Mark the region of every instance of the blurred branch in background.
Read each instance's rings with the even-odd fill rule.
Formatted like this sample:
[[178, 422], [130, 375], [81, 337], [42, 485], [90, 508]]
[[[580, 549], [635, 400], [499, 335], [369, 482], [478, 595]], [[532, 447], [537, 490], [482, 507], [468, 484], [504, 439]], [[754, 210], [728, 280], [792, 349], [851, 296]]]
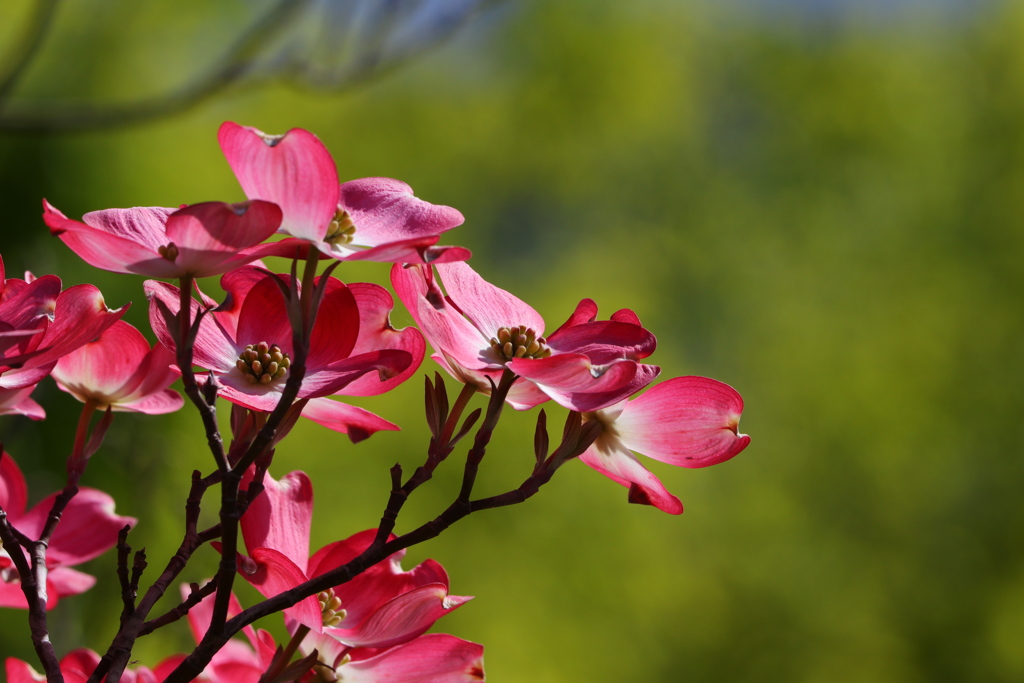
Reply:
[[[222, 53], [179, 85], [160, 92], [120, 101], [105, 97], [69, 100], [20, 96], [31, 81], [33, 67], [53, 41], [60, 13], [70, 5], [89, 5], [91, 0], [36, 0], [9, 48], [0, 50], [0, 130], [30, 132], [96, 129], [147, 121], [187, 110], [233, 84], [247, 84], [279, 78], [314, 89], [335, 92], [361, 84], [390, 72], [427, 51], [446, 42], [483, 11], [504, 0], [272, 0], [231, 39]], [[216, 41], [194, 41], [188, 48], [210, 44], [209, 53], [218, 50]], [[64, 61], [81, 59], [79, 52], [61, 54]]]

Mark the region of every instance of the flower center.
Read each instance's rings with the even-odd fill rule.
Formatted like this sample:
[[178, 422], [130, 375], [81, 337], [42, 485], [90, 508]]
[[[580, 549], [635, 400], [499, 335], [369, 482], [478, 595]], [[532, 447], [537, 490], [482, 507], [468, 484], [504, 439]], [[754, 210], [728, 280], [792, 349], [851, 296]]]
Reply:
[[322, 613], [323, 626], [328, 627], [333, 627], [338, 625], [346, 618], [347, 614], [345, 610], [341, 609], [342, 601], [335, 594], [332, 588], [328, 590], [318, 593], [317, 597]]
[[172, 242], [165, 245], [161, 245], [157, 250], [161, 257], [171, 262], [175, 261], [179, 254], [178, 247]]
[[506, 327], [499, 328], [496, 337], [490, 339], [491, 347], [497, 354], [507, 360], [511, 360], [515, 358], [544, 358], [550, 356], [552, 352], [544, 337], [538, 336], [534, 330], [522, 325], [510, 328]]
[[349, 214], [346, 210], [339, 208], [329, 226], [324, 241], [332, 244], [341, 246], [346, 245], [352, 242], [356, 231], [356, 227]]
[[276, 345], [271, 345], [266, 342], [262, 341], [257, 344], [249, 344], [240, 355], [236, 365], [250, 384], [267, 384], [275, 379], [279, 379], [285, 376], [290, 365], [290, 358]]

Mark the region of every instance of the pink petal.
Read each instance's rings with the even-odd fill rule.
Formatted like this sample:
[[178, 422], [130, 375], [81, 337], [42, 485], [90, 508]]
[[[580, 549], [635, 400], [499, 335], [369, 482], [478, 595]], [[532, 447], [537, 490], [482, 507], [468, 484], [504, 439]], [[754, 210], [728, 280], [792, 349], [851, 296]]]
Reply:
[[[213, 315], [206, 315], [201, 322], [195, 341], [193, 352], [193, 362], [201, 367], [222, 372], [229, 372], [236, 368], [236, 363], [240, 350], [228, 334], [220, 325]], [[149, 280], [144, 283], [144, 291], [150, 303], [149, 312], [150, 324], [160, 343], [169, 349], [176, 348], [178, 340], [168, 327], [157, 302], [161, 302], [176, 318], [180, 309], [180, 290], [175, 286], [153, 280]], [[199, 314], [200, 304], [191, 298], [191, 320]]]
[[131, 391], [134, 387], [126, 386], [150, 351], [149, 343], [137, 329], [122, 320], [118, 320], [95, 339], [62, 357], [53, 369], [52, 374], [63, 390], [67, 391], [83, 401], [93, 399], [104, 405], [114, 402]]
[[357, 647], [389, 647], [412, 639], [424, 633], [438, 619], [466, 602], [469, 598], [447, 595], [447, 587], [442, 584], [431, 584], [407, 592], [386, 603], [353, 628], [328, 628], [323, 631], [344, 643]]
[[504, 360], [497, 357], [491, 349], [489, 338], [484, 335], [457, 310], [446, 301], [434, 282], [434, 289], [429, 288], [426, 277], [431, 271], [419, 266], [404, 268], [396, 264], [391, 270], [391, 279], [397, 295], [406, 307], [427, 339], [436, 350], [450, 356], [462, 367], [473, 369], [500, 368]]
[[84, 683], [95, 670], [101, 659], [97, 652], [84, 648], [80, 648], [70, 652], [60, 660], [60, 668], [66, 679], [65, 683]]
[[573, 326], [595, 321], [598, 313], [598, 308], [596, 303], [591, 299], [582, 299], [568, 320], [564, 323], [554, 332], [549, 337], [553, 337]]
[[152, 415], [165, 414], [178, 411], [184, 406], [184, 399], [177, 391], [166, 389], [137, 400], [122, 402], [112, 407], [115, 412], [134, 412]]
[[[215, 602], [215, 593], [204, 598], [190, 610], [187, 616], [190, 628], [194, 639], [197, 644], [204, 638], [212, 620]], [[240, 613], [243, 609], [233, 592], [229, 597], [229, 603], [227, 613], [229, 619]], [[191, 586], [183, 583], [180, 587], [180, 594], [183, 601], [191, 594]], [[252, 633], [252, 627], [246, 627], [247, 636]]]
[[608, 392], [619, 388], [630, 382], [636, 374], [638, 364], [630, 360], [619, 360], [603, 366], [594, 365], [585, 354], [565, 353], [534, 359], [518, 358], [509, 362], [508, 367], [521, 376], [533, 381], [543, 389], [551, 388], [555, 392], [545, 392], [558, 402], [562, 394], [585, 392]]
[[172, 368], [176, 363], [175, 354], [162, 344], [157, 343], [147, 353], [126, 386], [133, 387], [122, 400], [124, 404], [135, 402], [155, 394], [164, 393], [169, 385], [173, 383], [178, 376], [177, 368]]
[[48, 580], [59, 598], [80, 594], [92, 588], [96, 582], [96, 577], [68, 567], [56, 567], [48, 571]]
[[[20, 581], [16, 580], [10, 583], [4, 581], [0, 581], [0, 607], [20, 609], [27, 609], [27, 602], [21, 587]], [[47, 582], [47, 609], [51, 609], [57, 605], [59, 601], [59, 593], [53, 586], [49, 579]]]
[[655, 386], [636, 399], [629, 401], [613, 426], [625, 446], [655, 459], [675, 465], [694, 468], [708, 466], [728, 460], [744, 449], [750, 441], [748, 436], [738, 434], [737, 428], [743, 408], [742, 398], [732, 387], [712, 379], [694, 376], [674, 378]]
[[[298, 566], [282, 553], [268, 548], [256, 548], [251, 550], [250, 555], [257, 564], [257, 570], [254, 574], [241, 573], [265, 598], [274, 596], [306, 581], [307, 577]], [[322, 632], [322, 613], [318, 602], [314, 596], [309, 596], [283, 612], [289, 616], [317, 632]]]
[[8, 513], [10, 523], [17, 523], [24, 513], [28, 498], [26, 481], [19, 468], [12, 457], [5, 450], [0, 456], [0, 507]]
[[499, 328], [525, 325], [541, 337], [544, 329], [544, 320], [534, 309], [510, 293], [487, 282], [469, 266], [462, 262], [436, 265], [449, 297], [456, 307], [466, 315], [487, 339], [495, 336]]
[[[92, 285], [85, 284], [75, 286], [63, 291], [56, 299], [53, 321], [49, 326], [39, 346], [25, 363], [25, 367], [39, 367], [53, 362], [84, 344], [94, 339], [123, 316], [130, 304], [115, 310], [108, 309], [99, 290]], [[5, 362], [13, 362], [9, 357]]]
[[[5, 670], [7, 683], [41, 683], [46, 680], [46, 676], [38, 673], [26, 662], [9, 656], [5, 661]], [[0, 606], [10, 606], [3, 603], [2, 598], [0, 598]]]
[[[334, 278], [329, 278], [312, 333], [308, 367], [321, 367], [346, 358], [352, 353], [359, 335], [360, 314], [354, 294], [340, 281]], [[253, 291], [257, 290], [262, 285], [258, 285]]]
[[676, 515], [683, 512], [682, 503], [674, 496], [668, 492], [656, 476], [644, 468], [633, 454], [620, 442], [612, 436], [606, 434], [601, 436], [593, 446], [580, 456], [580, 460], [595, 470], [622, 485], [630, 488], [629, 502], [634, 503], [652, 505], [665, 512]]
[[[377, 529], [369, 529], [357, 533], [343, 540], [329, 544], [317, 551], [309, 561], [309, 575], [313, 577], [318, 576], [334, 568], [346, 564], [366, 550], [371, 545], [377, 534]], [[384, 562], [399, 562], [405, 554], [404, 549], [388, 557]], [[385, 563], [381, 562], [369, 571], [373, 571]], [[389, 536], [388, 541], [392, 540], [395, 536]]]
[[403, 182], [388, 178], [365, 178], [347, 182], [341, 185], [339, 203], [349, 214], [356, 227], [354, 243], [372, 247], [419, 237], [433, 236], [462, 224], [465, 220], [460, 212], [450, 207], [432, 204], [414, 197], [411, 187]]
[[83, 217], [84, 223], [70, 219], [44, 200], [44, 220], [51, 230], [51, 234], [58, 236], [80, 257], [92, 266], [113, 272], [132, 273], [164, 278], [177, 277], [181, 272], [181, 268], [161, 256], [157, 250], [169, 242], [164, 230], [164, 222], [173, 209], [152, 207], [125, 209], [113, 209], [89, 213]]
[[[274, 480], [269, 473], [263, 477], [264, 493], [253, 501], [241, 520], [241, 530], [247, 548], [251, 551], [257, 548], [270, 548], [280, 552], [304, 572], [309, 558], [309, 537], [313, 506], [313, 491], [311, 482], [305, 472], [295, 471], [286, 475], [279, 480]], [[243, 483], [247, 486], [253, 473], [250, 468]]]
[[413, 357], [409, 367], [397, 375], [383, 382], [371, 376], [365, 376], [354, 381], [343, 390], [344, 395], [355, 396], [378, 395], [391, 390], [406, 380], [420, 367], [425, 351], [425, 342], [421, 333], [414, 326], [397, 330], [391, 325], [390, 314], [394, 306], [394, 302], [389, 292], [378, 285], [367, 283], [353, 283], [348, 286], [355, 299], [359, 314], [359, 334], [351, 353], [358, 354], [378, 350], [391, 349], [404, 350]]
[[167, 218], [167, 238], [175, 244], [179, 253], [174, 262], [187, 273], [200, 277], [219, 274], [241, 265], [238, 255], [241, 250], [259, 244], [275, 233], [281, 221], [281, 210], [274, 204], [258, 200], [234, 205], [221, 202], [209, 202], [191, 205], [176, 211]]
[[362, 408], [350, 405], [324, 397], [310, 399], [302, 411], [302, 416], [307, 418], [320, 425], [332, 430], [349, 436], [354, 444], [367, 438], [378, 431], [385, 430], [400, 431], [399, 427]]
[[[55, 567], [75, 565], [98, 557], [116, 544], [118, 532], [126, 525], [135, 525], [136, 519], [114, 514], [115, 502], [108, 494], [94, 489], [83, 487], [67, 506], [61, 521], [51, 539], [47, 555], [48, 563]], [[56, 494], [52, 494], [39, 503], [17, 522], [17, 528], [31, 537], [39, 537]]]
[[389, 350], [373, 351], [348, 358], [309, 372], [303, 382], [300, 397], [317, 397], [338, 393], [355, 380], [369, 373], [375, 372], [375, 376], [381, 381], [385, 381], [398, 375], [407, 369], [412, 362], [412, 357], [407, 351]]
[[340, 260], [383, 262], [406, 264], [441, 264], [467, 260], [472, 257], [472, 252], [466, 248], [455, 246], [436, 246], [438, 236], [389, 243], [363, 250], [357, 250], [339, 257], [331, 249], [331, 255]]
[[639, 318], [635, 312], [629, 309], [621, 309], [612, 314], [610, 320], [639, 326], [643, 326]]
[[573, 353], [586, 354], [594, 364], [604, 364], [623, 358], [638, 360], [651, 356], [656, 347], [656, 337], [641, 326], [613, 321], [598, 321], [575, 325], [558, 332], [548, 338], [548, 344], [558, 353]]
[[378, 683], [385, 681], [396, 683], [475, 683], [485, 680], [483, 665], [483, 646], [444, 634], [432, 634], [422, 636], [372, 657], [348, 663], [339, 669], [340, 677], [347, 683]]
[[250, 290], [261, 281], [270, 275], [269, 271], [253, 266], [245, 266], [230, 271], [222, 276], [220, 280], [220, 285], [227, 295], [224, 303], [219, 306], [217, 311], [213, 314], [228, 333], [234, 337], [237, 333], [237, 320], [244, 302]]
[[236, 336], [237, 346], [241, 348], [249, 344], [257, 344], [262, 341], [278, 345], [286, 354], [293, 355], [291, 326], [285, 305], [284, 296], [272, 276], [268, 276], [253, 286], [247, 294], [238, 317], [238, 326]]
[[53, 313], [57, 299], [61, 292], [61, 280], [53, 275], [48, 275], [18, 287], [12, 287], [9, 280], [5, 292], [5, 297], [0, 305], [0, 318], [6, 325], [5, 332], [15, 331], [15, 332], [41, 329], [39, 323]]
[[23, 415], [37, 421], [45, 418], [45, 410], [29, 396], [34, 391], [37, 385], [32, 385], [18, 389], [8, 389], [0, 388], [0, 415], [11, 414]]
[[282, 136], [269, 136], [255, 129], [227, 122], [220, 127], [218, 139], [228, 162], [249, 199], [262, 199], [279, 205], [283, 214], [280, 230], [297, 237], [313, 241], [321, 241], [337, 209], [339, 192], [337, 172], [329, 152], [315, 136], [302, 129], [292, 129]]
[[55, 363], [30, 368], [22, 368], [3, 371], [0, 375], [0, 388], [7, 389], [22, 389], [35, 386], [44, 378], [50, 374]]
[[[630, 381], [615, 389], [606, 391], [582, 392], [563, 392], [551, 387], [545, 387], [544, 391], [563, 407], [580, 412], [590, 412], [602, 409], [620, 402], [644, 388], [654, 380], [660, 373], [660, 367], [651, 365], [636, 364], [636, 373]], [[624, 363], [632, 363], [632, 361], [620, 361]]]
[[[401, 558], [393, 555], [351, 581], [336, 588], [335, 593], [342, 599], [344, 608], [348, 614], [344, 624], [349, 625], [363, 621], [386, 604], [404, 594], [425, 586], [439, 584], [448, 588], [449, 582], [448, 575], [440, 564], [433, 560], [427, 560], [409, 571], [402, 571], [400, 565]], [[318, 568], [320, 572], [326, 571], [338, 559], [337, 552], [326, 558]]]

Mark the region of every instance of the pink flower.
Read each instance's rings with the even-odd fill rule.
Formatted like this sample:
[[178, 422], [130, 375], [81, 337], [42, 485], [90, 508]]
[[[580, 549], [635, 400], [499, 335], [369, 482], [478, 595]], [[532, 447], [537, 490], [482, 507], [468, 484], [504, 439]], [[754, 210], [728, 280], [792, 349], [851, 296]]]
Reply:
[[[510, 404], [519, 410], [531, 407], [550, 398], [570, 410], [591, 411], [612, 405], [646, 386], [658, 375], [659, 367], [637, 362], [653, 353], [656, 343], [655, 336], [643, 328], [635, 314], [627, 309], [614, 313], [610, 321], [596, 321], [597, 307], [589, 298], [581, 302], [569, 320], [548, 337], [544, 337], [545, 321], [533, 308], [508, 292], [486, 282], [464, 262], [432, 266], [392, 267], [391, 277], [394, 289], [440, 357], [433, 357], [458, 380], [488, 391], [487, 376], [496, 382], [506, 367], [520, 377], [507, 396]], [[443, 281], [448, 296], [442, 294], [433, 276], [435, 271]]]
[[[238, 639], [230, 639], [213, 657], [203, 672], [203, 678], [210, 683], [257, 683], [263, 674], [271, 666], [277, 647], [272, 635], [264, 630], [255, 631], [250, 625], [242, 629], [250, 645]], [[202, 600], [189, 611], [188, 618], [191, 631], [197, 645], [204, 638], [212, 620], [215, 600], [215, 594], [211, 594]], [[229, 619], [243, 611], [237, 599], [233, 593], [230, 597], [227, 615]], [[191, 593], [188, 585], [182, 585], [181, 593], [183, 600]]]
[[30, 397], [37, 385], [31, 385], [27, 387], [16, 389], [8, 389], [0, 388], [0, 415], [14, 414], [26, 416], [34, 420], [41, 420], [45, 418], [45, 411], [39, 404]]
[[[204, 316], [195, 341], [193, 359], [196, 365], [213, 372], [222, 385], [221, 396], [251, 410], [271, 412], [276, 406], [286, 382], [293, 354], [292, 333], [284, 297], [273, 275], [263, 271], [262, 276], [244, 286], [244, 297], [233, 301], [233, 308], [223, 314], [214, 313]], [[298, 399], [311, 399], [330, 395], [343, 389], [374, 369], [382, 380], [390, 379], [407, 370], [413, 359], [409, 351], [398, 349], [375, 350], [351, 355], [358, 349], [360, 312], [353, 292], [337, 279], [330, 278], [313, 328], [305, 375], [298, 395]], [[151, 280], [144, 287], [150, 302], [150, 320], [160, 342], [173, 349], [176, 341], [160, 309], [161, 305], [176, 316], [180, 307], [178, 287]], [[201, 305], [192, 299], [193, 320]], [[240, 277], [252, 277], [250, 269]]]
[[128, 411], [156, 414], [173, 412], [181, 408], [184, 401], [179, 393], [167, 387], [179, 377], [170, 366], [175, 362], [174, 354], [161, 344], [151, 347], [139, 330], [120, 319], [101, 334], [99, 338], [84, 345], [60, 359], [51, 373], [60, 388], [83, 402], [92, 401], [100, 410], [110, 406], [114, 411]]
[[261, 253], [256, 247], [275, 232], [281, 221], [281, 209], [268, 202], [256, 201], [233, 205], [220, 202], [200, 203], [178, 209], [147, 207], [102, 210], [86, 214], [81, 222], [71, 220], [44, 200], [44, 219], [50, 230], [91, 266], [114, 272], [132, 273], [161, 278], [202, 277], [220, 274], [259, 258]]
[[28, 396], [34, 386], [49, 373], [58, 359], [97, 337], [127, 311], [128, 305], [116, 310], [107, 309], [99, 289], [89, 284], [77, 285], [61, 292], [61, 280], [53, 275], [27, 279], [5, 278], [3, 264], [0, 259], [0, 371], [0, 392], [8, 412], [22, 412], [38, 419], [43, 416], [42, 411]]
[[[425, 632], [436, 620], [471, 598], [448, 595], [449, 581], [444, 569], [431, 559], [408, 571], [402, 571], [400, 564], [404, 550], [391, 556], [350, 581], [318, 595], [307, 598], [285, 611], [286, 615], [317, 633], [323, 633], [349, 647], [385, 648], [409, 641]], [[251, 559], [241, 561], [242, 575], [265, 596], [273, 596], [352, 560], [369, 547], [377, 530], [368, 530], [326, 546], [309, 558], [309, 532], [312, 515], [312, 484], [303, 472], [292, 472], [277, 482], [267, 474], [264, 479], [265, 491], [250, 506], [241, 521], [242, 534]]]
[[[97, 490], [83, 487], [68, 505], [63, 514], [62, 520], [51, 539], [47, 553], [48, 576], [47, 583], [48, 608], [57, 604], [59, 598], [80, 593], [91, 588], [95, 581], [94, 577], [70, 568], [99, 556], [116, 544], [118, 532], [127, 524], [135, 525], [135, 518], [114, 515], [114, 501], [109, 495]], [[28, 494], [25, 480], [13, 459], [5, 451], [0, 457], [0, 507], [8, 514], [8, 520], [17, 530], [36, 540], [42, 531], [56, 494], [47, 497], [26, 512]], [[0, 548], [0, 606], [26, 608], [26, 603], [19, 582], [19, 576], [7, 549]]]
[[[303, 129], [293, 129], [281, 136], [269, 136], [256, 129], [228, 122], [221, 126], [218, 137], [222, 150], [248, 198], [272, 201], [280, 206], [284, 215], [280, 231], [310, 243], [323, 253], [335, 259], [417, 263], [466, 260], [471, 252], [460, 247], [435, 246], [441, 233], [462, 224], [464, 219], [460, 212], [450, 207], [434, 205], [416, 198], [408, 184], [388, 178], [367, 178], [339, 184], [337, 171], [330, 153], [314, 135]], [[292, 257], [296, 249], [294, 240], [285, 240], [273, 248], [276, 255]]]
[[[60, 662], [60, 669], [66, 683], [86, 683], [100, 661], [100, 656], [92, 650], [82, 648], [71, 651]], [[125, 669], [119, 683], [161, 683], [183, 659], [185, 655], [177, 655], [165, 659], [152, 670], [144, 666], [139, 666], [134, 669]], [[44, 675], [36, 672], [27, 662], [13, 658], [7, 658], [5, 664], [7, 683], [42, 683], [47, 680]]]
[[[415, 373], [422, 361], [425, 351], [425, 343], [419, 331], [414, 326], [397, 330], [390, 324], [390, 314], [394, 305], [392, 297], [383, 287], [368, 283], [351, 283], [348, 288], [355, 300], [359, 315], [358, 336], [351, 354], [355, 356], [378, 351], [393, 350], [406, 351], [413, 360], [404, 370], [385, 380], [374, 374], [364, 375], [338, 390], [334, 395], [369, 396], [382, 394], [396, 387]], [[301, 415], [323, 426], [347, 435], [354, 442], [358, 442], [381, 430], [399, 430], [398, 426], [367, 410], [325, 397], [310, 399], [303, 409]], [[215, 301], [204, 298], [204, 306], [216, 309], [211, 314], [229, 334], [235, 335], [243, 302], [254, 285], [267, 277], [267, 271], [254, 267], [244, 267], [222, 276], [220, 283], [227, 295], [225, 305], [218, 307]]]
[[579, 459], [602, 474], [629, 488], [629, 502], [652, 505], [670, 514], [681, 514], [683, 508], [678, 498], [669, 493], [656, 476], [644, 468], [632, 451], [636, 451], [668, 464], [692, 468], [704, 467], [727, 461], [749, 445], [750, 437], [738, 433], [738, 425], [743, 408], [742, 398], [732, 387], [709, 378], [689, 376], [674, 378], [657, 385], [638, 397], [583, 416], [586, 421], [599, 420], [605, 428], [594, 443]]

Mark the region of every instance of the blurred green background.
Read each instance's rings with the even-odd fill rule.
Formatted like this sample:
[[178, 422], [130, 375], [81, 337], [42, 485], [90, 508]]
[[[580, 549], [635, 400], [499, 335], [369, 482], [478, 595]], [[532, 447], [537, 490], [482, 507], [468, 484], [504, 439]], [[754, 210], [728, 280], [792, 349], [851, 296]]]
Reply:
[[[700, 373], [731, 383], [747, 400], [741, 428], [753, 444], [735, 460], [707, 470], [684, 470], [644, 461], [687, 506], [681, 518], [626, 503], [626, 490], [575, 462], [525, 505], [474, 515], [410, 554], [405, 566], [432, 556], [449, 569], [453, 593], [478, 596], [434, 629], [484, 643], [489, 680], [506, 682], [721, 681], [1024, 681], [1024, 266], [1024, 7], [1009, 1], [941, 11], [926, 3], [874, 12], [802, 12], [782, 5], [525, 0], [504, 4], [442, 49], [362, 88], [329, 96], [278, 82], [229, 90], [184, 113], [126, 128], [62, 134], [0, 133], [1, 254], [10, 274], [26, 269], [101, 286], [110, 305], [135, 302], [126, 319], [147, 329], [140, 278], [90, 270], [46, 231], [39, 217], [42, 196], [73, 216], [100, 208], [243, 198], [216, 144], [216, 126], [230, 119], [271, 132], [308, 127], [331, 148], [343, 179], [380, 175], [404, 179], [425, 199], [458, 207], [468, 219], [447, 241], [472, 248], [474, 268], [536, 306], [553, 330], [583, 296], [595, 298], [605, 315], [627, 305], [658, 335], [662, 377]], [[207, 4], [70, 4], [22, 94], [25, 98], [113, 98], [178, 81], [229, 35], [240, 2], [211, 13]], [[404, 427], [355, 446], [313, 424], [301, 424], [277, 454], [275, 472], [304, 468], [316, 484], [315, 547], [375, 525], [387, 498], [389, 466], [416, 467], [426, 448], [419, 378], [386, 397], [361, 403]], [[141, 518], [130, 542], [148, 549], [153, 576], [176, 546], [189, 471], [211, 465], [194, 411], [158, 418], [120, 414], [85, 480], [116, 496], [119, 512]], [[50, 413], [47, 422], [0, 418], [1, 439], [26, 472], [36, 500], [58, 486], [79, 405], [47, 381], [35, 396]], [[85, 567], [100, 578], [99, 588], [61, 603], [52, 616], [57, 650], [108, 645], [119, 611], [111, 556]], [[508, 414], [484, 464], [479, 490], [494, 493], [516, 486], [531, 468], [532, 417]], [[399, 530], [434, 516], [456, 494], [459, 468], [455, 460], [405, 508]], [[0, 613], [0, 654], [33, 660], [22, 612]], [[135, 658], [149, 665], [191, 643], [184, 625], [141, 640]], [[343, 266], [342, 279], [387, 281], [383, 265]], [[217, 555], [207, 548], [183, 578], [197, 581], [213, 572]], [[9, 40], [19, 3], [0, 24], [0, 41]], [[556, 430], [564, 410], [548, 408]]]

